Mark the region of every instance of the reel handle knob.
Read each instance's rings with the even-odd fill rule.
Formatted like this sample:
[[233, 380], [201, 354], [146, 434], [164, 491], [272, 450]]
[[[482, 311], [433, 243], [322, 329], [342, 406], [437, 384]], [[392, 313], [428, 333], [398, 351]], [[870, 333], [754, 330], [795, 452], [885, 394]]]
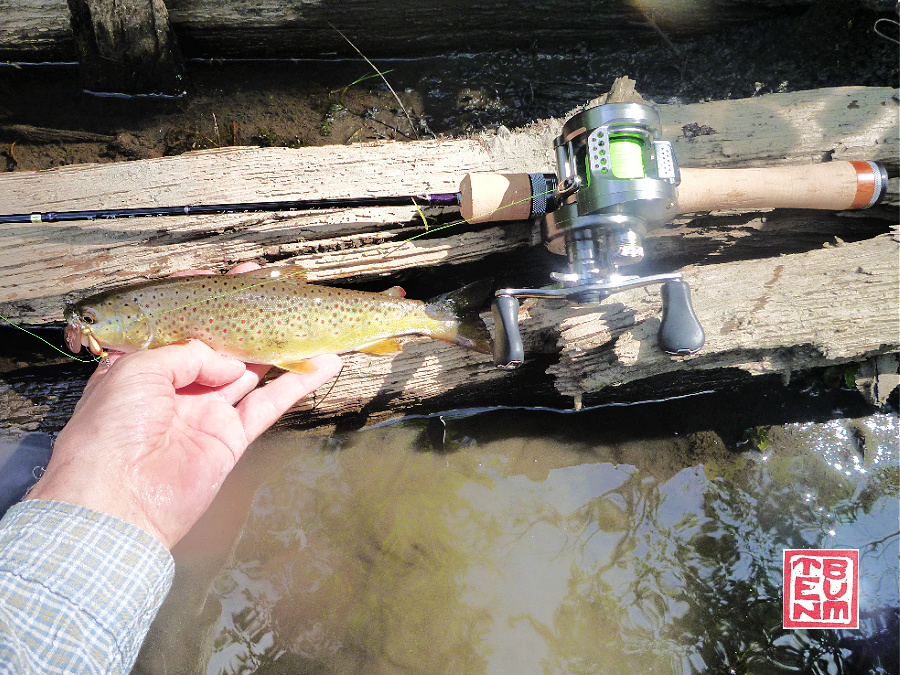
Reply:
[[659, 345], [665, 352], [675, 355], [685, 355], [695, 353], [701, 349], [705, 341], [705, 334], [701, 325], [694, 312], [691, 301], [690, 290], [688, 283], [682, 280], [670, 280], [662, 285], [661, 294], [663, 305], [663, 313], [658, 336]]
[[519, 301], [512, 295], [500, 295], [492, 301], [492, 313], [494, 322], [495, 336], [493, 343], [493, 349], [494, 363], [497, 367], [505, 369], [513, 369], [521, 365], [524, 359], [524, 349], [518, 324]]

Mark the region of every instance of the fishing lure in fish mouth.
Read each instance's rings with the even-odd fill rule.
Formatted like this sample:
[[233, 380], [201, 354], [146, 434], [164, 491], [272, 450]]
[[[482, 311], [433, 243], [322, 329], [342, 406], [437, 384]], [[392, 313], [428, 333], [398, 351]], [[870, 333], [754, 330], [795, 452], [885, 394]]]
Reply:
[[258, 270], [236, 275], [197, 275], [165, 278], [91, 296], [66, 308], [65, 345], [75, 354], [84, 347], [102, 359], [107, 357], [107, 350], [130, 352], [197, 338], [219, 352], [247, 362], [274, 365], [291, 371], [308, 372], [308, 359], [319, 354], [358, 352], [380, 355], [394, 354], [401, 350], [400, 335], [422, 335], [449, 342], [480, 353], [492, 353], [491, 337], [478, 312], [491, 293], [491, 280], [476, 282], [426, 301], [406, 299], [403, 290], [396, 286], [382, 293], [363, 292], [306, 283], [302, 271]]
[[67, 322], [64, 332], [64, 338], [67, 346], [71, 352], [76, 354], [81, 351], [82, 347], [87, 347], [91, 354], [97, 357], [103, 362], [109, 358], [108, 351], [102, 348], [89, 325], [84, 325], [84, 323], [91, 323], [91, 320], [85, 321], [85, 317], [79, 318], [73, 311], [70, 315], [67, 310]]

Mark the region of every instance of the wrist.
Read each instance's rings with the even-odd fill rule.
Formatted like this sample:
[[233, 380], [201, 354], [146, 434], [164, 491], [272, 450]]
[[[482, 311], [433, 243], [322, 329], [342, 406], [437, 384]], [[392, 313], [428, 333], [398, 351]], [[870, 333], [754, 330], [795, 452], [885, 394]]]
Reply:
[[102, 513], [136, 526], [169, 548], [169, 543], [146, 516], [138, 501], [121, 483], [121, 477], [103, 476], [88, 477], [81, 475], [74, 476], [67, 471], [57, 471], [51, 460], [43, 476], [28, 493], [23, 500], [42, 500], [68, 503]]

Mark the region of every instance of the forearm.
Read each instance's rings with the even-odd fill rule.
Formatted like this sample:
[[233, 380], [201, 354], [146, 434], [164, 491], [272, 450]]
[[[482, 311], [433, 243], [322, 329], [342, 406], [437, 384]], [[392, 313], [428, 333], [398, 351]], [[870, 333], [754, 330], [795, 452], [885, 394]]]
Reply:
[[137, 527], [107, 515], [68, 503], [33, 500], [15, 505], [0, 522], [0, 672], [84, 672], [127, 673], [131, 669], [149, 627], [170, 586], [174, 569], [172, 557], [161, 543]]

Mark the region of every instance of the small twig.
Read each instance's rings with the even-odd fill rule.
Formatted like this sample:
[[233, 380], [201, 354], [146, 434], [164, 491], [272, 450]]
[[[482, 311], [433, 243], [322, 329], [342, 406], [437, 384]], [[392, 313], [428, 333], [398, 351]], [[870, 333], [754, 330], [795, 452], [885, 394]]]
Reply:
[[329, 26], [337, 32], [379, 75], [386, 85], [398, 103], [401, 109], [405, 115], [410, 125], [412, 132], [417, 140], [420, 140], [415, 125], [410, 115], [403, 104], [400, 98], [381, 71], [365, 56], [347, 36], [331, 23], [327, 22]]
[[686, 59], [682, 51], [674, 44], [666, 33], [660, 29], [654, 20], [652, 14], [642, 8], [638, 3], [637, 7], [639, 11], [645, 19], [649, 26], [658, 34], [665, 44], [672, 52], [678, 60], [678, 68], [682, 78], [686, 76]]
[[13, 141], [10, 147], [9, 154], [10, 157], [16, 166], [19, 163], [14, 153], [14, 147], [17, 141]]
[[[374, 117], [370, 117], [351, 111], [356, 115], [362, 119], [380, 124], [385, 127], [393, 131], [397, 134], [401, 135], [408, 139], [411, 139], [411, 137], [400, 129], [388, 123]], [[372, 133], [376, 133], [374, 129], [372, 129]], [[418, 140], [418, 137], [415, 138]]]
[[329, 396], [336, 385], [342, 373], [346, 366], [342, 364], [342, 366], [338, 373], [335, 377], [331, 385], [326, 393], [320, 399], [314, 395], [314, 403], [311, 410], [316, 410], [325, 400]]
[[72, 130], [57, 129], [20, 124], [0, 126], [0, 133], [11, 134], [31, 142], [44, 143], [73, 142], [88, 142], [111, 143], [117, 140], [116, 136]]
[[877, 546], [885, 542], [890, 539], [895, 537], [900, 536], [900, 531], [896, 531], [878, 540], [873, 541], [868, 543], [867, 545], [872, 551]]
[[348, 144], [352, 142], [359, 132], [365, 129], [365, 125], [364, 125], [360, 127], [349, 136], [346, 141]]

